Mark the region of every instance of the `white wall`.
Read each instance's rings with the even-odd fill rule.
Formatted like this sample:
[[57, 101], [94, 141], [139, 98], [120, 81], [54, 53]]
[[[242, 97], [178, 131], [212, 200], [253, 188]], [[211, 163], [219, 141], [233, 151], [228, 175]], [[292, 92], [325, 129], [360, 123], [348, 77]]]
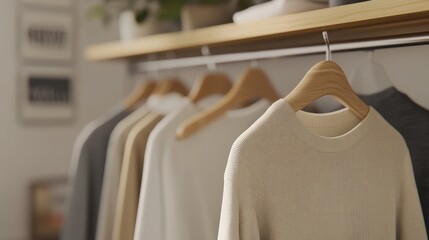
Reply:
[[[2, 31], [0, 41], [0, 192], [0, 240], [24, 240], [29, 238], [29, 222], [28, 217], [29, 195], [28, 186], [33, 179], [67, 174], [72, 146], [77, 135], [85, 123], [106, 110], [122, 97], [129, 82], [125, 80], [126, 76], [124, 64], [115, 62], [101, 63], [88, 63], [83, 58], [83, 49], [89, 44], [117, 38], [114, 25], [109, 31], [95, 23], [89, 23], [85, 17], [85, 10], [88, 4], [94, 1], [80, 0], [78, 10], [78, 34], [76, 96], [76, 116], [74, 121], [68, 124], [45, 126], [27, 126], [20, 123], [17, 116], [16, 95], [17, 71], [15, 51], [17, 40], [15, 36], [14, 22], [16, 17], [17, 0], [1, 0], [0, 5], [0, 27]], [[429, 109], [429, 85], [427, 68], [429, 61], [429, 46], [421, 46], [396, 49], [389, 49], [377, 50], [373, 56], [384, 65], [392, 81], [398, 88], [407, 93], [415, 100]], [[268, 72], [275, 86], [282, 95], [286, 95], [297, 83], [313, 64], [323, 59], [324, 55], [317, 55], [260, 61], [259, 65]], [[353, 69], [354, 65], [367, 55], [363, 52], [333, 54], [335, 59], [349, 75]], [[206, 70], [204, 66], [194, 68], [174, 70], [163, 72], [164, 75], [179, 75], [190, 86], [195, 79]], [[249, 63], [237, 63], [218, 66], [235, 79], [240, 72], [250, 65]]]
[[124, 95], [125, 65], [117, 63], [89, 64], [83, 60], [82, 52], [86, 45], [93, 43], [117, 38], [116, 31], [100, 28], [99, 24], [91, 23], [84, 17], [86, 4], [95, 2], [84, 0], [76, 1], [79, 15], [77, 25], [78, 30], [77, 42], [76, 71], [77, 75], [75, 85], [76, 96], [75, 118], [70, 123], [53, 125], [37, 126], [24, 125], [18, 119], [16, 98], [17, 90], [17, 79], [16, 32], [15, 23], [19, 0], [1, 0], [0, 5], [0, 110], [0, 240], [22, 240], [29, 239], [29, 185], [32, 180], [40, 178], [60, 176], [68, 174], [69, 163], [73, 142], [84, 124], [110, 107]]
[[[383, 66], [389, 78], [394, 86], [401, 91], [407, 94], [416, 102], [427, 109], [429, 109], [429, 70], [427, 70], [429, 65], [429, 45], [374, 50], [373, 58]], [[287, 95], [302, 78], [309, 68], [319, 61], [324, 60], [325, 54], [320, 54], [276, 59], [262, 60], [258, 62], [258, 65], [267, 72], [276, 88], [283, 96]], [[333, 53], [333, 60], [340, 64], [343, 69], [349, 77], [357, 64], [364, 59], [369, 57], [369, 51], [355, 51], [357, 52], [339, 53]], [[190, 87], [195, 79], [206, 71], [206, 66], [182, 69], [164, 71], [162, 75], [179, 75]], [[250, 66], [250, 62], [241, 62], [243, 63], [223, 64], [217, 64], [219, 69], [229, 74], [233, 79], [237, 79], [241, 71]]]

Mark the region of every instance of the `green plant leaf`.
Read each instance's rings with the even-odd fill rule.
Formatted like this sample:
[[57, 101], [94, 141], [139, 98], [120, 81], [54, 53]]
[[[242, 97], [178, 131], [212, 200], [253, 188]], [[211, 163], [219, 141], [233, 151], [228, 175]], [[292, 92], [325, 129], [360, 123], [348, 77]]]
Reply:
[[136, 11], [135, 14], [135, 18], [136, 22], [140, 24], [144, 22], [147, 18], [149, 15], [149, 10], [146, 8], [144, 8], [144, 9]]
[[98, 4], [94, 6], [87, 11], [86, 15], [88, 19], [97, 19], [105, 25], [108, 25], [110, 22], [112, 17], [108, 10], [104, 4]]
[[106, 9], [105, 8], [102, 4], [97, 4], [89, 9], [86, 14], [88, 18], [102, 18], [102, 17], [105, 13]]
[[160, 2], [159, 19], [164, 20], [179, 20], [180, 18], [181, 9], [185, 3], [185, 0], [159, 0]]

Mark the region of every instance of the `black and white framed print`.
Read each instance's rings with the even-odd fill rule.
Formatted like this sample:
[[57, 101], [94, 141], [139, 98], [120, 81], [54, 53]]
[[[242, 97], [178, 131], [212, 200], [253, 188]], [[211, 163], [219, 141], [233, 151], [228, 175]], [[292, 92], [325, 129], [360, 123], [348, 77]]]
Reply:
[[36, 12], [24, 11], [21, 19], [20, 36], [20, 52], [21, 56], [24, 60], [43, 61], [68, 62], [72, 60], [73, 44], [73, 23], [72, 18], [69, 14], [59, 13], [52, 11]]
[[25, 67], [21, 69], [19, 85], [19, 112], [24, 121], [32, 121], [36, 122], [45, 121], [66, 120], [72, 118], [73, 112], [73, 77], [70, 70], [68, 68], [58, 67]]

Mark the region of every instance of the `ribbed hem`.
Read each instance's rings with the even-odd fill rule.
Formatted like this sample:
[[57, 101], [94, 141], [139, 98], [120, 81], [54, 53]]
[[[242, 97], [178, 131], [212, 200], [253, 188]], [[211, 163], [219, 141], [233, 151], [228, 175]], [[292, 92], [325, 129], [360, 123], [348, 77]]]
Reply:
[[347, 132], [338, 136], [332, 137], [326, 137], [314, 133], [308, 128], [315, 127], [324, 127], [331, 128], [337, 126], [343, 126], [348, 123], [352, 124], [356, 122], [356, 117], [349, 111], [345, 109], [329, 113], [320, 114], [310, 113], [302, 111], [295, 113], [289, 103], [284, 99], [280, 99], [272, 105], [281, 115], [285, 122], [285, 126], [293, 132], [304, 142], [311, 147], [320, 151], [329, 152], [337, 152], [346, 150], [355, 144], [367, 134], [369, 128], [371, 128], [377, 121], [375, 110], [371, 108], [367, 116], [363, 120], [359, 122]]

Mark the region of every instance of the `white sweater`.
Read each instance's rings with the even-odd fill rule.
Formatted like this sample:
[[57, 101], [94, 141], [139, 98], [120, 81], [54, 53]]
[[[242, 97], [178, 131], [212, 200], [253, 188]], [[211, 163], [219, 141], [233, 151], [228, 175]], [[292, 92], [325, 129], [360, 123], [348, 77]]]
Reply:
[[264, 115], [237, 139], [232, 148], [225, 173], [225, 183], [222, 210], [218, 240], [255, 240], [259, 239], [282, 240], [422, 240], [427, 239], [408, 150], [402, 137], [372, 108], [366, 118], [360, 121], [346, 109], [327, 114], [295, 113], [284, 99], [280, 99], [271, 106]]
[[[260, 101], [244, 109], [230, 111], [193, 135], [188, 138], [181, 140], [176, 140], [176, 129], [181, 123], [201, 110], [200, 105], [196, 106], [189, 101], [184, 105], [165, 117], [150, 134], [145, 154], [145, 160], [139, 202], [136, 227], [134, 236], [134, 240], [215, 240], [217, 236], [218, 226], [222, 201], [223, 177], [229, 152], [233, 143], [237, 137], [265, 112], [269, 105], [268, 101]], [[210, 100], [206, 98], [203, 102]]]

